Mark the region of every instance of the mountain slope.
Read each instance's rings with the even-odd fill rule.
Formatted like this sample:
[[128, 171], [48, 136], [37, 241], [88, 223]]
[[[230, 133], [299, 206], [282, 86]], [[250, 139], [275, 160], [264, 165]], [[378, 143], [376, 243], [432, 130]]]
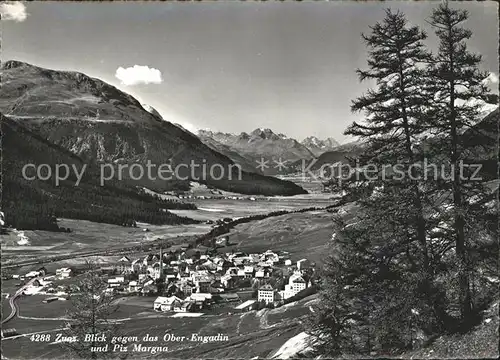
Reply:
[[212, 149], [228, 157], [235, 163], [240, 165], [244, 171], [258, 173], [262, 173], [256, 168], [254, 167], [258, 164], [240, 155], [237, 151], [233, 150], [230, 146], [223, 144], [217, 141], [210, 137], [206, 136], [207, 137], [200, 137], [203, 143]]
[[[150, 113], [133, 97], [100, 80], [75, 72], [49, 70], [16, 61], [7, 61], [2, 66], [2, 87], [0, 91], [0, 111], [19, 121], [46, 139], [70, 151], [84, 160], [120, 164], [138, 163], [144, 165], [149, 162], [154, 165], [152, 176], [132, 174], [129, 168], [121, 172], [123, 181], [160, 191], [178, 188], [187, 189], [190, 180], [204, 182], [222, 189], [246, 194], [289, 195], [304, 193], [303, 189], [292, 183], [244, 172], [240, 173], [229, 158], [207, 147], [194, 135]], [[170, 164], [170, 168], [176, 171], [168, 176], [169, 180], [161, 180], [158, 176], [158, 167], [163, 164]], [[208, 170], [214, 168], [212, 175]]]
[[[35, 229], [58, 230], [53, 216], [80, 219], [117, 224], [132, 224], [134, 220], [160, 224], [171, 224], [192, 223], [192, 219], [182, 218], [165, 210], [168, 209], [194, 208], [191, 204], [186, 204], [161, 200], [145, 194], [141, 194], [119, 182], [103, 186], [99, 184], [99, 171], [94, 164], [85, 163], [82, 159], [57, 145], [50, 143], [15, 120], [0, 114], [2, 129], [3, 173], [2, 208], [6, 216], [6, 223], [14, 227], [24, 229]], [[76, 187], [77, 177], [71, 170], [67, 179], [55, 184], [55, 175], [56, 164], [67, 164], [70, 168], [74, 167], [80, 174], [85, 164], [87, 164], [80, 183]], [[35, 177], [34, 169], [26, 168], [26, 179], [23, 175], [23, 168], [28, 164], [50, 166], [53, 176], [47, 180], [31, 179]], [[67, 175], [65, 171], [61, 170], [61, 176]], [[40, 173], [46, 175], [46, 169]]]
[[[285, 160], [289, 163], [302, 159], [311, 159], [315, 157], [311, 151], [294, 139], [289, 138], [282, 134], [276, 134], [270, 129], [259, 128], [248, 134], [244, 132], [239, 135], [234, 134], [201, 130], [198, 133], [198, 137], [206, 144], [214, 144], [214, 142], [221, 145], [212, 145], [213, 146], [223, 146], [227, 147], [226, 153], [230, 157], [232, 152], [237, 154], [247, 160], [252, 166], [256, 166], [258, 161], [262, 159], [273, 161], [280, 159]], [[271, 166], [264, 170], [264, 174], [271, 175], [279, 174], [279, 171]], [[235, 163], [238, 160], [234, 158]]]

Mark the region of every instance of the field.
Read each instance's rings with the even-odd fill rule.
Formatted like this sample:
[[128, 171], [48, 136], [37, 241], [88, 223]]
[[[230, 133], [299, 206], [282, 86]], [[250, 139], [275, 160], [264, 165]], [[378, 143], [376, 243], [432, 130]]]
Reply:
[[[281, 308], [222, 315], [205, 315], [195, 318], [186, 317], [172, 318], [170, 314], [157, 313], [151, 310], [153, 298], [125, 298], [120, 304], [119, 310], [113, 317], [121, 320], [118, 331], [120, 336], [137, 336], [144, 345], [157, 346], [168, 346], [168, 352], [155, 355], [159, 358], [184, 358], [201, 357], [205, 358], [240, 357], [244, 354], [246, 359], [258, 356], [267, 356], [284, 344], [289, 338], [303, 331], [302, 319], [311, 313], [311, 305], [315, 300], [315, 295]], [[43, 296], [32, 296], [21, 299], [19, 303], [21, 316], [12, 320], [7, 327], [29, 334], [40, 331], [55, 330], [50, 333], [53, 340], [57, 333], [64, 334], [64, 320], [47, 320], [43, 318], [64, 316], [65, 310], [71, 306], [71, 302], [56, 302], [45, 304], [41, 303]], [[42, 342], [33, 343], [28, 335], [14, 339], [8, 339], [3, 342], [3, 354], [8, 358], [66, 358], [65, 350], [61, 345]], [[228, 336], [228, 340], [208, 343], [196, 342], [162, 342], [165, 333], [191, 338], [192, 334], [208, 335], [212, 336], [219, 334]], [[158, 337], [158, 342], [147, 342], [141, 341], [146, 334]], [[133, 359], [142, 355], [151, 357], [151, 354], [134, 353]]]
[[[13, 232], [6, 236], [2, 236], [2, 260], [27, 259], [42, 256], [62, 255], [80, 251], [106, 249], [119, 246], [145, 244], [158, 238], [172, 238], [190, 236], [204, 233], [210, 230], [210, 225], [202, 224], [171, 226], [159, 226], [139, 223], [137, 228], [125, 227], [81, 220], [59, 219], [59, 224], [64, 227], [69, 227], [72, 231], [71, 233], [40, 231], [23, 231], [28, 241], [25, 245], [18, 245], [19, 237]], [[144, 232], [142, 228], [147, 228], [149, 232]]]
[[[2, 258], [3, 262], [17, 260], [33, 259], [37, 257], [69, 254], [81, 251], [107, 249], [127, 245], [134, 245], [145, 244], [159, 238], [167, 238], [181, 242], [187, 237], [207, 233], [212, 226], [204, 223], [190, 225], [162, 226], [139, 223], [137, 228], [125, 227], [81, 220], [59, 219], [60, 226], [72, 229], [72, 233], [40, 231], [34, 231], [12, 232], [8, 235], [3, 235], [1, 241]], [[326, 194], [309, 194], [289, 197], [260, 198], [256, 201], [244, 200], [220, 199], [192, 200], [197, 206], [198, 210], [179, 210], [173, 211], [177, 214], [199, 220], [215, 220], [227, 217], [234, 218], [258, 214], [263, 214], [279, 210], [294, 210], [314, 206], [323, 207], [333, 203]], [[147, 228], [147, 233], [143, 230]]]
[[270, 249], [274, 251], [281, 250], [289, 252], [292, 260], [295, 261], [304, 258], [321, 263], [328, 248], [328, 243], [332, 236], [333, 232], [332, 214], [325, 211], [312, 211], [304, 213], [287, 214], [262, 220], [238, 225], [229, 234], [229, 242], [234, 245], [224, 250], [228, 251], [235, 250], [247, 252], [262, 252]]
[[175, 214], [188, 217], [199, 220], [215, 220], [226, 217], [236, 218], [258, 214], [263, 214], [275, 211], [284, 210], [289, 211], [316, 206], [323, 207], [333, 204], [329, 194], [307, 194], [288, 197], [282, 197], [256, 198], [256, 201], [244, 200], [220, 199], [198, 199], [193, 201], [199, 209], [195, 210], [171, 210]]

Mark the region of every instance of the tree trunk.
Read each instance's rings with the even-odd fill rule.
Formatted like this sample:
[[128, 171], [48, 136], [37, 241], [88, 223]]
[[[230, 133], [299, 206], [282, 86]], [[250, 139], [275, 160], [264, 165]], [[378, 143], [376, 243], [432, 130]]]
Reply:
[[466, 321], [469, 317], [472, 310], [467, 261], [467, 254], [465, 240], [465, 233], [464, 231], [465, 223], [463, 215], [463, 200], [461, 190], [461, 185], [458, 141], [455, 101], [456, 97], [455, 91], [454, 70], [454, 50], [453, 48], [451, 27], [449, 27], [449, 67], [450, 77], [449, 81], [450, 91], [450, 118], [451, 144], [451, 163], [453, 174], [453, 178], [452, 187], [453, 191], [454, 217], [454, 222], [456, 241], [456, 252], [459, 262], [459, 279], [461, 320]]

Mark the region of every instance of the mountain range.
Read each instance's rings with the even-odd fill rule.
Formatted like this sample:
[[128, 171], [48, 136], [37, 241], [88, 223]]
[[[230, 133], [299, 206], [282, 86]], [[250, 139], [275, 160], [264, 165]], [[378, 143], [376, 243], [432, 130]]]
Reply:
[[319, 139], [315, 136], [311, 136], [304, 139], [301, 143], [303, 145], [307, 148], [317, 157], [328, 151], [330, 151], [340, 146], [340, 143], [334, 139], [335, 138], [330, 137], [324, 140]]
[[[258, 128], [249, 133], [243, 132], [238, 135], [229, 133], [217, 132], [206, 130], [200, 130], [197, 134], [201, 141], [210, 147], [231, 158], [234, 162], [239, 164], [245, 169], [249, 171], [260, 171], [267, 175], [274, 175], [286, 173], [288, 167], [279, 169], [271, 165], [274, 161], [286, 161], [285, 166], [304, 160], [310, 160], [338, 146], [338, 142], [331, 138], [324, 140], [311, 136], [300, 142], [281, 133], [277, 134], [268, 128]], [[265, 168], [257, 166], [261, 160], [266, 160], [270, 162], [270, 166]]]

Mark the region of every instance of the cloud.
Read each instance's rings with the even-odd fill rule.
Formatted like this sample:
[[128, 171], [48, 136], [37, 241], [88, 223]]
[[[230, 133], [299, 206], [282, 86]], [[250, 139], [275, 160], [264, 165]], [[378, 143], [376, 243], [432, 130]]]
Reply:
[[499, 78], [497, 74], [493, 72], [490, 72], [490, 73], [483, 81], [484, 84], [487, 85], [497, 84], [499, 82]]
[[26, 10], [26, 6], [21, 2], [17, 1], [11, 2], [7, 2], [0, 4], [0, 12], [1, 20], [12, 20], [17, 22], [21, 22], [27, 19], [28, 14]]
[[115, 77], [120, 80], [123, 85], [129, 86], [141, 84], [159, 84], [163, 82], [162, 76], [160, 70], [146, 66], [139, 65], [135, 65], [132, 67], [124, 68], [120, 67], [116, 70]]

